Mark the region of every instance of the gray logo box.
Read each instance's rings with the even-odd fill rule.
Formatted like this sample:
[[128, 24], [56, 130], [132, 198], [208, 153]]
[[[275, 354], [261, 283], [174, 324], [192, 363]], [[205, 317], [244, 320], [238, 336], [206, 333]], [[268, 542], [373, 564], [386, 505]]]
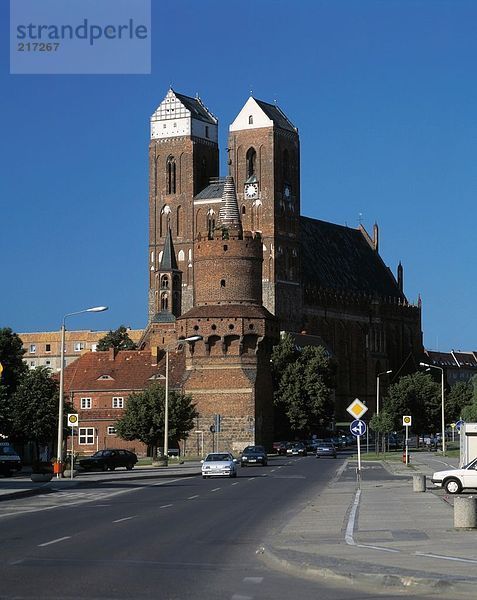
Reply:
[[10, 74], [151, 74], [151, 0], [10, 0]]

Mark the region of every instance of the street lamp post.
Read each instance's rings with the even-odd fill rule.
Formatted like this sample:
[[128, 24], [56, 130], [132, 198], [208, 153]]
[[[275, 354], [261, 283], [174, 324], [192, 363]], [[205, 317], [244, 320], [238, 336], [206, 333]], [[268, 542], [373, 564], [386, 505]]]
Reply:
[[[393, 370], [388, 370], [384, 372], [382, 372], [377, 374], [377, 379], [376, 406], [376, 414], [379, 415], [380, 403], [380, 377], [383, 375], [391, 374]], [[378, 453], [379, 451], [379, 432], [378, 434]], [[384, 451], [385, 453], [385, 448]]]
[[441, 417], [442, 439], [442, 452], [445, 457], [446, 452], [445, 431], [445, 396], [444, 373], [444, 368], [434, 365], [422, 362], [419, 364], [430, 369], [432, 368], [437, 369], [441, 371]]
[[[168, 433], [169, 417], [168, 415], [169, 409], [169, 349], [167, 346], [165, 349], [166, 356], [165, 354], [166, 361], [165, 368], [165, 393], [164, 416], [164, 438], [163, 461], [167, 467], [168, 461], [168, 439], [169, 431]], [[176, 348], [180, 347], [185, 342], [189, 344], [192, 344], [203, 339], [202, 335], [195, 335], [179, 340], [176, 344]]]
[[[63, 436], [64, 390], [64, 365], [65, 343], [65, 323], [67, 317], [88, 312], [102, 312], [109, 309], [105, 306], [98, 306], [74, 312], [64, 315], [61, 328], [60, 363], [59, 401], [58, 416], [57, 458], [57, 465], [56, 470], [57, 478], [60, 478], [62, 474], [62, 456]], [[71, 465], [71, 469], [73, 469], [73, 465]]]

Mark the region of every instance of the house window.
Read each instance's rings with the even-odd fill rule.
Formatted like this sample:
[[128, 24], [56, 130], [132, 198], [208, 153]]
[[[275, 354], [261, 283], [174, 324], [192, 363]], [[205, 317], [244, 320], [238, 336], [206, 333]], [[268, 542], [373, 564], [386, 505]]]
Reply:
[[167, 194], [176, 194], [176, 163], [174, 157], [170, 156], [167, 160], [166, 168], [166, 172], [167, 177], [166, 184]]
[[75, 342], [74, 346], [74, 350], [75, 352], [79, 352], [85, 349], [85, 343], [81, 342]]
[[92, 405], [92, 399], [90, 398], [81, 398], [80, 403], [80, 407], [85, 410], [87, 409], [91, 409]]
[[249, 115], [248, 120], [249, 125], [253, 124], [253, 115]]
[[30, 344], [29, 348], [29, 352], [32, 353], [36, 353], [36, 344]]
[[257, 155], [255, 150], [253, 147], [248, 150], [246, 154], [247, 172], [247, 178], [249, 178], [256, 174], [256, 159]]
[[51, 360], [46, 360], [45, 362], [46, 366], [49, 366], [47, 367], [51, 366]]
[[94, 444], [95, 431], [93, 427], [80, 427], [79, 430], [79, 444], [82, 445], [90, 445]]
[[45, 347], [45, 352], [51, 352], [51, 344], [46, 344]]
[[116, 428], [112, 426], [108, 426], [107, 429], [107, 435], [116, 435]]
[[112, 400], [112, 407], [115, 408], [120, 409], [124, 408], [124, 398], [122, 397], [113, 397]]
[[208, 138], [209, 138], [209, 128], [206, 124], [205, 129], [205, 137]]

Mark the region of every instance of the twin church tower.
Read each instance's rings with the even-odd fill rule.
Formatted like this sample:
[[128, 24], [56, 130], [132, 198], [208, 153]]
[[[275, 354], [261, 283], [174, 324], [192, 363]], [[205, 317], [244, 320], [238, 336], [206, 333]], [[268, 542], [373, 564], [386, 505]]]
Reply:
[[298, 130], [278, 106], [250, 97], [229, 128], [227, 177], [219, 178], [218, 120], [198, 98], [190, 98], [171, 89], [152, 116], [149, 150], [149, 279], [148, 324], [141, 343], [153, 349], [169, 348], [181, 338], [200, 335], [201, 340], [187, 348], [185, 369], [181, 384], [185, 391], [192, 394], [200, 414], [198, 429], [207, 431], [213, 414], [225, 415], [224, 437], [230, 450], [241, 450], [247, 443], [271, 443], [273, 433], [272, 386], [270, 371], [270, 349], [278, 341], [280, 330], [309, 335], [305, 343], [319, 343], [325, 346], [336, 363], [335, 417], [341, 419], [350, 400], [359, 397], [373, 410], [376, 401], [376, 375], [390, 370], [400, 375], [414, 370], [422, 352], [421, 307], [409, 303], [404, 293], [403, 268], [399, 262], [396, 278], [380, 257], [377, 223], [371, 237], [361, 224], [356, 229], [302, 216], [300, 212], [300, 151]]

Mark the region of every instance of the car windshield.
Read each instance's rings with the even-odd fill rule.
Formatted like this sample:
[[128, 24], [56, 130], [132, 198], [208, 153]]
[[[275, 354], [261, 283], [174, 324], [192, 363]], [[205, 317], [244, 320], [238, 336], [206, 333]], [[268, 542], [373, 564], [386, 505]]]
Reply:
[[332, 447], [332, 443], [324, 442], [323, 442], [318, 445], [321, 447]]
[[230, 461], [231, 459], [231, 455], [226, 453], [216, 453], [214, 454], [210, 454], [205, 458], [205, 462], [217, 462]]
[[104, 456], [106, 456], [106, 451], [102, 450], [93, 454], [91, 458], [100, 458]]
[[263, 453], [264, 451], [263, 447], [259, 446], [249, 446], [244, 449], [243, 453]]
[[16, 456], [17, 454], [15, 451], [12, 446], [5, 445], [7, 446], [0, 446], [0, 455], [7, 456]]

